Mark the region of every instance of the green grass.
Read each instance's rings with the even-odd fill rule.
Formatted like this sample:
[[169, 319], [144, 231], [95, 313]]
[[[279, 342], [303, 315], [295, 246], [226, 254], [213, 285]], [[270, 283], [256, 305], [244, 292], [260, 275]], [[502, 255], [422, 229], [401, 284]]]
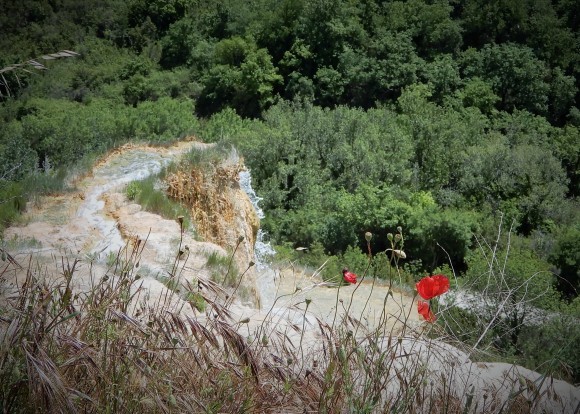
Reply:
[[233, 149], [232, 146], [224, 141], [219, 141], [214, 146], [201, 149], [193, 147], [183, 158], [183, 163], [189, 166], [200, 167], [210, 164], [216, 164], [228, 158]]
[[130, 182], [127, 186], [125, 192], [129, 200], [133, 201], [141, 205], [144, 210], [161, 216], [167, 219], [174, 220], [179, 216], [183, 216], [185, 229], [190, 229], [192, 225], [189, 210], [184, 206], [178, 202], [173, 200], [166, 195], [165, 192], [158, 188], [157, 185], [160, 179], [159, 176], [151, 176], [143, 180]]
[[17, 237], [15, 234], [12, 238], [4, 240], [0, 240], [3, 247], [11, 251], [15, 251], [31, 249], [38, 249], [42, 247], [42, 243], [34, 238], [25, 238]]
[[205, 266], [211, 270], [211, 280], [224, 286], [231, 287], [235, 287], [239, 279], [240, 273], [238, 268], [231, 256], [225, 256], [218, 252], [212, 252], [208, 254]]

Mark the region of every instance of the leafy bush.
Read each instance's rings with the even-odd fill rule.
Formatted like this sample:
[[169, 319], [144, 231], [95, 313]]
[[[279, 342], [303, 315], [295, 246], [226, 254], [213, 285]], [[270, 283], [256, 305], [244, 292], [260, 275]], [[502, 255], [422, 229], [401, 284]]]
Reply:
[[551, 376], [555, 376], [574, 383], [580, 382], [580, 357], [577, 351], [577, 345], [580, 340], [580, 326], [577, 319], [579, 315], [569, 316], [555, 314], [538, 325], [524, 326], [519, 336], [517, 347], [519, 351], [517, 357], [518, 362], [522, 365]]
[[166, 97], [163, 97], [154, 102], [150, 101], [142, 102], [134, 109], [130, 112], [130, 129], [129, 136], [141, 140], [158, 143], [163, 142], [174, 142], [186, 136], [194, 134], [199, 128], [197, 119], [193, 113], [193, 102], [186, 100], [177, 100]]

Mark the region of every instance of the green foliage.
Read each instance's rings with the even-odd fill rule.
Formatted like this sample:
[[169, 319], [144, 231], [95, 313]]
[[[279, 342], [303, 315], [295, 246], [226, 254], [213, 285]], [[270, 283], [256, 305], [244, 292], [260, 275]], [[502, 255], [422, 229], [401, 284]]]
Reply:
[[136, 25], [150, 19], [157, 30], [163, 32], [169, 27], [169, 25], [184, 16], [188, 2], [185, 0], [173, 0], [169, 1], [155, 0], [134, 0], [130, 3], [129, 14], [129, 24]]
[[559, 269], [559, 273], [557, 281], [558, 290], [563, 293], [566, 297], [570, 299], [578, 296], [578, 292], [580, 292], [580, 226], [576, 225], [575, 226], [567, 227], [558, 235], [555, 246], [549, 257], [549, 261]]
[[240, 273], [232, 256], [226, 256], [218, 252], [212, 252], [207, 256], [207, 260], [205, 266], [211, 270], [211, 279], [215, 282], [227, 287], [236, 287], [238, 284]]
[[127, 198], [131, 201], [135, 201], [139, 195], [140, 191], [141, 191], [139, 182], [137, 181], [133, 181], [128, 184], [125, 191]]
[[207, 306], [207, 303], [201, 294], [200, 294], [196, 292], [187, 292], [185, 299], [187, 301], [196, 309], [200, 312], [204, 313]]
[[[492, 246], [485, 245], [467, 255], [468, 270], [465, 275], [465, 281], [470, 287], [479, 291], [484, 291], [496, 298], [504, 299], [508, 297], [514, 313], [508, 317], [523, 318], [530, 305], [549, 310], [556, 308], [558, 301], [558, 296], [554, 288], [555, 277], [550, 270], [550, 265], [536, 256], [526, 240], [513, 236], [512, 240], [502, 240], [499, 246], [494, 250]], [[519, 307], [514, 304], [526, 304]]]
[[575, 126], [569, 125], [564, 128], [559, 130], [553, 139], [554, 151], [555, 156], [560, 159], [566, 171], [566, 174], [569, 180], [568, 191], [569, 196], [574, 197], [580, 196], [580, 129]]
[[489, 115], [494, 110], [496, 103], [501, 99], [494, 93], [490, 84], [478, 77], [473, 77], [465, 82], [462, 89], [458, 93], [459, 96], [465, 107], [476, 107], [483, 113]]
[[577, 351], [577, 344], [580, 339], [580, 327], [576, 320], [577, 316], [556, 315], [537, 326], [527, 326], [523, 327], [518, 339], [518, 349], [522, 352], [518, 362], [539, 372], [552, 376], [556, 376], [571, 382], [577, 382], [580, 377], [580, 358]]
[[459, 22], [451, 18], [452, 6], [443, 2], [436, 2], [432, 3], [419, 0], [413, 0], [408, 2], [396, 1], [388, 3], [385, 12], [386, 24], [393, 30], [410, 32], [420, 52], [425, 56], [430, 56], [436, 53], [443, 54], [457, 52], [462, 43], [461, 28]]
[[416, 84], [406, 89], [398, 100], [398, 104], [401, 114], [398, 119], [410, 141], [414, 143], [414, 151], [412, 161], [415, 166], [415, 184], [419, 189], [430, 190], [438, 190], [453, 185], [457, 180], [461, 159], [459, 155], [466, 148], [481, 140], [485, 134], [486, 122], [481, 115], [469, 111], [461, 112], [441, 107], [429, 102], [432, 92], [428, 86], [423, 84]]
[[198, 121], [193, 112], [193, 102], [187, 99], [182, 100], [178, 100], [167, 97], [164, 97], [154, 102], [150, 101], [142, 102], [132, 111], [128, 115], [129, 121], [128, 130], [129, 136], [142, 140], [159, 143], [166, 142], [174, 142], [186, 136], [194, 134], [199, 127]]
[[20, 180], [25, 176], [35, 171], [37, 162], [37, 154], [27, 143], [23, 136], [23, 129], [21, 124], [15, 121], [4, 124], [4, 126], [0, 132], [0, 181]]
[[274, 87], [282, 80], [272, 62], [271, 57], [266, 49], [258, 49], [253, 40], [246, 40], [239, 37], [235, 37], [231, 39], [224, 39], [215, 46], [213, 58], [214, 66], [205, 75], [202, 81], [203, 89], [197, 107], [198, 111], [203, 114], [217, 112], [226, 107], [232, 107], [242, 116], [256, 116], [274, 102]]
[[232, 143], [238, 147], [243, 145], [245, 139], [251, 139], [251, 137], [247, 136], [253, 124], [252, 121], [241, 118], [232, 108], [226, 108], [203, 122], [200, 127], [201, 137], [208, 142], [218, 142], [223, 141]]
[[548, 109], [549, 84], [547, 83], [548, 73], [545, 62], [538, 59], [530, 48], [511, 43], [495, 45], [487, 45], [477, 52], [467, 55], [463, 70], [470, 77], [475, 76], [483, 79], [490, 84], [495, 95], [499, 96], [498, 109], [512, 112], [515, 109], [526, 109], [533, 113], [545, 115]]
[[536, 146], [527, 144], [510, 146], [502, 136], [489, 136], [492, 140], [466, 149], [458, 187], [465, 197], [474, 200], [478, 204], [488, 203], [492, 209], [505, 212], [510, 220], [515, 219], [519, 230], [528, 235], [535, 228], [546, 226], [557, 210], [557, 206], [563, 198], [566, 191], [566, 177], [557, 159]]
[[405, 227], [408, 233], [406, 245], [411, 258], [420, 260], [424, 269], [431, 272], [437, 267], [443, 264], [452, 264], [459, 272], [466, 268], [466, 257], [473, 245], [473, 235], [478, 233], [478, 223], [480, 216], [474, 212], [447, 209], [442, 211], [430, 205], [425, 208], [415, 208]]
[[128, 130], [126, 112], [123, 108], [116, 112], [112, 110], [106, 101], [94, 100], [89, 106], [64, 100], [35, 99], [28, 102], [24, 110], [29, 113], [21, 118], [22, 134], [24, 139], [38, 155], [41, 162], [49, 162], [55, 167], [72, 165], [83, 156], [92, 152], [102, 152], [129, 137], [123, 133]]
[[24, 189], [19, 183], [10, 183], [6, 184], [2, 183], [0, 187], [0, 234], [2, 234], [4, 229], [10, 225], [26, 208], [26, 199]]

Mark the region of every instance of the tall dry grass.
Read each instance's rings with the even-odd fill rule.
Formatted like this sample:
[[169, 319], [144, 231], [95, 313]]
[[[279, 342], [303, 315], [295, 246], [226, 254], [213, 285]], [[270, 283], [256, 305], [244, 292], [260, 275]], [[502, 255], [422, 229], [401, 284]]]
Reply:
[[[180, 412], [203, 413], [368, 413], [381, 412], [404, 413], [466, 413], [473, 409], [473, 395], [454, 389], [451, 379], [443, 375], [435, 382], [426, 374], [429, 368], [422, 359], [413, 357], [431, 346], [419, 340], [407, 325], [408, 313], [416, 310], [403, 310], [397, 315], [382, 314], [379, 326], [372, 330], [366, 329], [356, 315], [335, 315], [332, 325], [308, 315], [309, 300], [293, 306], [294, 315], [303, 315], [299, 320], [274, 313], [274, 305], [260, 320], [240, 319], [233, 308], [232, 292], [209, 280], [186, 281], [178, 290], [166, 289], [155, 298], [150, 297], [139, 271], [139, 263], [146, 241], [137, 239], [118, 252], [116, 259], [105, 269], [64, 257], [58, 259], [58, 272], [41, 266], [32, 259], [20, 270], [12, 263], [1, 268], [2, 304], [0, 315], [0, 409], [5, 413], [53, 412], [116, 413], [163, 413]], [[78, 272], [88, 267], [90, 284], [81, 290], [75, 282]], [[200, 314], [194, 302], [187, 299], [202, 296], [207, 310]], [[390, 318], [398, 319], [401, 329], [387, 328]], [[171, 277], [177, 277], [183, 265], [177, 259]]]

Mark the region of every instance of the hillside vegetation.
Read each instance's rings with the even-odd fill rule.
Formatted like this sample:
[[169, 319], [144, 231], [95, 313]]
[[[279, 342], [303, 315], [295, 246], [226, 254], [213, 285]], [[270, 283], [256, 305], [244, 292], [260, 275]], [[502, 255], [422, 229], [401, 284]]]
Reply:
[[[0, 18], [0, 100], [0, 231], [9, 226], [36, 196], [67, 191], [67, 177], [89, 167], [97, 155], [130, 139], [164, 144], [194, 133], [206, 141], [223, 141], [236, 146], [249, 166], [267, 217], [262, 224], [283, 255], [317, 266], [329, 258], [325, 277], [335, 277], [344, 265], [361, 272], [367, 265], [365, 231], [373, 232], [373, 252], [383, 252], [390, 247], [388, 235], [403, 227], [406, 257], [401, 268], [410, 284], [430, 271], [456, 275], [456, 287], [467, 287], [559, 315], [533, 329], [522, 325], [521, 308], [515, 306], [500, 324], [492, 316], [476, 323], [471, 313], [457, 309], [453, 322], [443, 327], [471, 344], [486, 345], [501, 357], [580, 381], [580, 363], [574, 346], [579, 342], [580, 290], [580, 147], [579, 72], [580, 68], [579, 3], [571, 0], [450, 0], [446, 1], [330, 0], [130, 0], [25, 0], [4, 5]], [[389, 269], [382, 253], [375, 254], [369, 273], [385, 278]], [[48, 57], [48, 53], [71, 50], [79, 56]], [[298, 256], [295, 247], [308, 247], [309, 253]]]

